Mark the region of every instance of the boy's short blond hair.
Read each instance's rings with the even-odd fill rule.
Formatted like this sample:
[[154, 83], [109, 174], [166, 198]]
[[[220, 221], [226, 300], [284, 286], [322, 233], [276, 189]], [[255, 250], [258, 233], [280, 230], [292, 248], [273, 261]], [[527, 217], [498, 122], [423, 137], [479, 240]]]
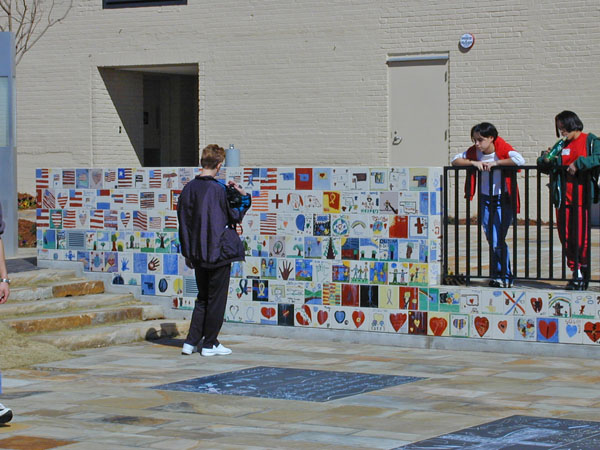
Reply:
[[206, 169], [213, 170], [217, 168], [218, 164], [223, 162], [225, 159], [225, 149], [215, 144], [210, 144], [203, 149], [201, 159], [201, 167]]

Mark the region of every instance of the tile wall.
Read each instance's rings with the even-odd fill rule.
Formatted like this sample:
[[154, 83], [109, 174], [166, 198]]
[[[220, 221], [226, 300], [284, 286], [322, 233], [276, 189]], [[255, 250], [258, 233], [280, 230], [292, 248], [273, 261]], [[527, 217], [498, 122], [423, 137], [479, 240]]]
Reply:
[[[252, 194], [252, 207], [244, 219], [242, 236], [246, 249], [246, 262], [233, 263], [226, 315], [226, 321], [272, 325], [473, 338], [595, 344], [600, 338], [598, 299], [591, 293], [520, 290], [471, 289], [440, 285], [441, 237], [441, 168], [386, 168], [338, 167], [330, 168], [226, 168], [218, 178], [237, 180]], [[176, 210], [178, 197], [184, 185], [200, 171], [196, 168], [116, 168], [108, 169], [36, 169], [38, 205], [36, 220], [39, 259], [82, 262], [85, 271], [111, 273], [112, 283], [140, 286], [143, 295], [164, 297], [165, 304], [178, 309], [192, 309], [197, 290], [193, 272], [186, 267], [179, 251]]]

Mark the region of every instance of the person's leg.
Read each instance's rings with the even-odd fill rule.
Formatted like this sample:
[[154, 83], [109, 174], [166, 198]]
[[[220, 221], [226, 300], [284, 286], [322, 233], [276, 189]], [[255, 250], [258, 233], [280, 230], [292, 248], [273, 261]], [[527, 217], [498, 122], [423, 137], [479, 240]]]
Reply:
[[492, 210], [491, 197], [485, 195], [481, 195], [482, 226], [489, 246], [492, 246], [492, 251], [490, 255], [491, 260], [490, 263], [490, 285], [494, 285], [497, 274], [497, 266], [493, 252], [493, 238], [494, 233], [492, 219], [493, 212]]
[[211, 270], [209, 286], [207, 311], [204, 331], [205, 337], [203, 348], [211, 348], [214, 346], [220, 346], [217, 338], [223, 323], [227, 300], [227, 296], [230, 277], [231, 264], [227, 265]]
[[196, 268], [195, 271], [196, 282], [198, 290], [198, 295], [195, 304], [190, 324], [189, 332], [185, 341], [185, 344], [195, 347], [198, 345], [205, 333], [204, 327], [208, 301], [209, 297], [209, 292], [210, 270], [201, 268]]
[[506, 237], [509, 229], [513, 221], [513, 209], [508, 197], [498, 209], [498, 217], [499, 241], [497, 247], [497, 256], [500, 263], [499, 271], [503, 278], [505, 285], [510, 286], [512, 282], [513, 275], [511, 269], [509, 248], [506, 242]]

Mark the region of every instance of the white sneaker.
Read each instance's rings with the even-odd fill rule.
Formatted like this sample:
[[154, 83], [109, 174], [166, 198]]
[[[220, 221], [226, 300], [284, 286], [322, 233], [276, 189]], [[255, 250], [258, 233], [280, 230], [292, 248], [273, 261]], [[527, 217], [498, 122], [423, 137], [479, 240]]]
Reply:
[[201, 354], [204, 356], [227, 355], [232, 353], [232, 350], [226, 347], [221, 344], [217, 345], [219, 346], [214, 346], [214, 344], [212, 348], [202, 348]]
[[197, 352], [197, 346], [193, 346], [186, 343], [184, 343], [182, 349], [182, 355], [190, 355]]
[[0, 405], [0, 423], [7, 423], [11, 421], [13, 417], [13, 413], [11, 409], [8, 408], [1, 404]]

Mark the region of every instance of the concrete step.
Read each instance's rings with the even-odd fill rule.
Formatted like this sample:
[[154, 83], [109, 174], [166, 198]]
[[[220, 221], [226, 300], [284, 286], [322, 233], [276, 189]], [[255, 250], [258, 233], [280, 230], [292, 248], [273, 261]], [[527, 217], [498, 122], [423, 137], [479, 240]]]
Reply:
[[156, 305], [136, 305], [102, 309], [69, 314], [55, 314], [12, 319], [8, 319], [3, 321], [9, 326], [19, 333], [47, 333], [47, 332], [91, 326], [124, 321], [142, 321], [160, 319], [165, 316], [161, 307]]
[[41, 284], [66, 281], [78, 278], [77, 272], [74, 270], [50, 269], [39, 269], [41, 270], [25, 271], [23, 272], [9, 273], [9, 277], [11, 280], [11, 288], [13, 289], [25, 286], [37, 286]]
[[56, 298], [38, 299], [31, 301], [22, 301], [14, 302], [10, 301], [0, 308], [0, 319], [3, 319], [16, 316], [40, 314], [71, 310], [101, 308], [113, 305], [118, 305], [138, 303], [131, 293], [113, 294], [105, 294], [100, 294], [86, 295], [74, 297], [62, 297]]
[[71, 351], [86, 348], [106, 347], [111, 345], [124, 344], [144, 340], [153, 340], [165, 337], [185, 336], [189, 329], [189, 321], [154, 320], [146, 322], [139, 322], [81, 329], [50, 333], [31, 337], [32, 340], [49, 343], [61, 349]]
[[104, 292], [104, 285], [102, 281], [96, 280], [90, 280], [79, 278], [75, 278], [70, 280], [62, 280], [49, 283], [42, 283], [37, 286], [25, 286], [14, 288], [11, 287], [10, 302], [33, 301], [43, 299], [62, 297], [68, 297], [95, 294], [99, 294]]

